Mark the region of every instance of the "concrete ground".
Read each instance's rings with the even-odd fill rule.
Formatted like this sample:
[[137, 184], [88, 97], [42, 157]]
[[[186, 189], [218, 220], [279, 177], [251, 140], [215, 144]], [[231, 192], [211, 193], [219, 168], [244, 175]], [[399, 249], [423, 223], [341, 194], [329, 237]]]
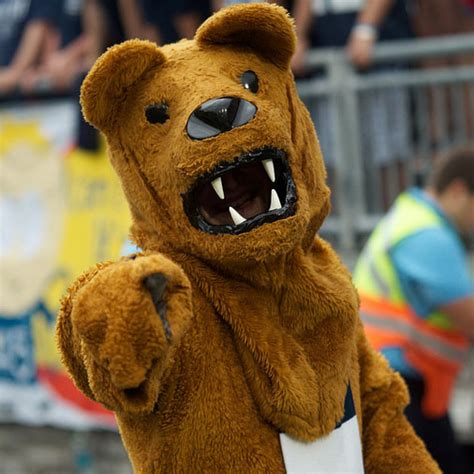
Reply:
[[104, 431], [99, 431], [86, 433], [73, 433], [69, 431], [55, 428], [43, 428], [30, 427], [8, 424], [0, 424], [0, 474], [131, 474], [132, 470], [118, 434]]
[[[7, 424], [0, 424], [0, 474], [132, 474], [132, 470], [118, 434], [109, 432], [74, 433], [69, 431], [55, 428], [38, 428]], [[467, 463], [474, 471], [474, 446], [464, 446], [463, 450]]]

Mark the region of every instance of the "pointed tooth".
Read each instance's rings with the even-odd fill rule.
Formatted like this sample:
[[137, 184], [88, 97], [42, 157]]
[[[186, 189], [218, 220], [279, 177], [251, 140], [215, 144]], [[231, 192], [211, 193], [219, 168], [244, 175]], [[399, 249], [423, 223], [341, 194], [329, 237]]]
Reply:
[[270, 178], [271, 182], [275, 182], [275, 173], [274, 164], [272, 159], [265, 159], [267, 160], [263, 160], [262, 163], [269, 178]]
[[241, 223], [246, 221], [246, 219], [237, 212], [233, 207], [229, 207], [229, 212], [233, 221], [235, 225], [239, 225]]
[[221, 177], [218, 177], [211, 182], [211, 184], [219, 198], [222, 200], [226, 197], [225, 196]]
[[272, 189], [271, 194], [271, 201], [269, 211], [280, 209], [282, 206], [278, 195], [275, 189]]

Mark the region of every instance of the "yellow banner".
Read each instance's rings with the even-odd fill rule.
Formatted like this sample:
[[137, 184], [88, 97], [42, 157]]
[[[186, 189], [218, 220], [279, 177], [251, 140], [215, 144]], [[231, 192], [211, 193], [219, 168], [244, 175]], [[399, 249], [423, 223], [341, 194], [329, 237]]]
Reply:
[[63, 101], [42, 106], [27, 106], [21, 109], [0, 109], [0, 262], [1, 270], [0, 275], [0, 420], [81, 428], [115, 426], [112, 414], [83, 397], [75, 388], [62, 368], [54, 339], [54, 327], [60, 299], [74, 279], [97, 262], [118, 257], [127, 239], [129, 224], [129, 213], [118, 180], [109, 163], [104, 146], [98, 153], [85, 152], [71, 147], [76, 104]]

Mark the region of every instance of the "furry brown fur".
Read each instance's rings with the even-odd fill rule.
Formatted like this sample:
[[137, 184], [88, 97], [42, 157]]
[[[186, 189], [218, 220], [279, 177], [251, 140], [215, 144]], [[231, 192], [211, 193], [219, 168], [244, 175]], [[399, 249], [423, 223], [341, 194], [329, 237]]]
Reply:
[[[351, 384], [360, 428], [367, 473], [439, 472], [402, 413], [408, 397], [401, 379], [368, 347], [358, 317], [358, 301], [348, 273], [327, 243], [314, 236], [329, 210], [329, 198], [322, 158], [309, 115], [299, 99], [288, 65], [296, 43], [292, 23], [283, 8], [263, 4], [232, 7], [213, 16], [198, 31], [194, 40], [158, 48], [155, 44], [133, 40], [111, 48], [98, 61], [83, 84], [82, 101], [85, 117], [106, 135], [113, 165], [122, 181], [133, 218], [132, 237], [144, 251], [135, 258], [101, 264], [80, 278], [65, 297], [56, 330], [65, 365], [82, 391], [116, 412], [121, 434], [136, 472], [285, 472], [278, 435], [279, 431], [303, 441], [312, 441], [331, 432], [343, 414], [347, 383]], [[207, 233], [191, 225], [180, 198], [200, 176], [246, 152], [267, 146], [285, 150], [297, 193], [295, 214], [237, 235]], [[257, 115], [247, 124], [205, 140], [191, 140], [186, 133], [186, 121], [194, 110], [209, 99], [226, 96], [240, 97], [257, 105]], [[168, 339], [156, 307], [143, 283], [148, 275], [166, 275], [167, 283], [160, 300], [172, 331]], [[144, 108], [153, 103], [167, 103], [169, 119], [161, 124], [150, 124], [145, 117]], [[257, 94], [243, 88], [238, 77], [247, 70], [255, 71], [260, 81]]]

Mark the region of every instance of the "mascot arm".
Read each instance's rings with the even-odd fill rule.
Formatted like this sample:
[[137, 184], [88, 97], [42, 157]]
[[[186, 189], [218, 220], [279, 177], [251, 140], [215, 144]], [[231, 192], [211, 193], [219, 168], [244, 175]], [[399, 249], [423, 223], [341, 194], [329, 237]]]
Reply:
[[436, 464], [404, 415], [404, 411], [409, 399], [407, 389], [401, 377], [389, 367], [387, 361], [370, 346], [360, 324], [359, 331], [359, 349], [361, 368], [361, 377], [360, 382], [361, 392], [364, 460], [366, 472], [383, 474], [400, 473], [441, 473]]
[[98, 265], [84, 274], [75, 282], [62, 302], [57, 324], [57, 340], [65, 364], [79, 389], [92, 399], [115, 411], [135, 413], [145, 413], [153, 410], [163, 380], [170, 370], [174, 359], [173, 355], [192, 317], [191, 290], [189, 280], [179, 266], [160, 254], [148, 254]]

